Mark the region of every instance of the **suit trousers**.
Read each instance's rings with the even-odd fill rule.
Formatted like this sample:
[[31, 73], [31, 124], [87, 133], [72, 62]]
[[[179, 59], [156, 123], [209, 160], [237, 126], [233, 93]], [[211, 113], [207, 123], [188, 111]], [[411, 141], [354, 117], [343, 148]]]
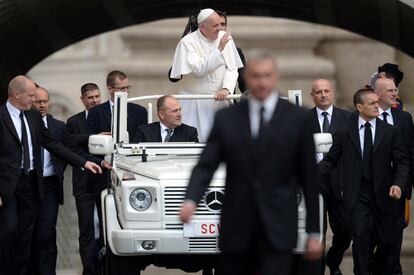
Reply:
[[[396, 217], [396, 239], [395, 243], [387, 247], [389, 249], [389, 253], [385, 252], [381, 250], [381, 246], [378, 246], [378, 241], [374, 239], [374, 243], [372, 247], [373, 258], [372, 261], [372, 268], [373, 274], [381, 274], [381, 269], [383, 264], [392, 267], [392, 273], [390, 274], [397, 275], [402, 274], [402, 268], [400, 262], [400, 257], [403, 238], [404, 223], [405, 209], [405, 197], [402, 197], [398, 202], [398, 206], [395, 213]], [[377, 250], [374, 252], [375, 246], [377, 246]]]
[[36, 171], [32, 171], [29, 175], [21, 175], [16, 186], [15, 192], [13, 196], [6, 198], [4, 207], [0, 208], [0, 248], [3, 261], [0, 267], [0, 274], [5, 275], [31, 275], [30, 269], [31, 261], [32, 241], [39, 199], [37, 189]]
[[353, 245], [352, 243], [354, 266], [354, 273], [357, 275], [368, 275], [372, 274], [379, 275], [388, 275], [392, 274], [392, 266], [386, 263], [386, 261], [379, 262], [376, 271], [370, 271], [370, 255], [372, 255], [372, 244], [374, 241], [377, 245], [377, 252], [376, 257], [383, 259], [388, 259], [392, 243], [384, 235], [384, 231], [392, 219], [390, 214], [387, 215], [380, 212], [376, 206], [373, 191], [371, 189], [370, 183], [363, 182], [358, 198], [351, 213], [352, 235]]
[[287, 251], [277, 251], [271, 246], [266, 233], [260, 221], [258, 220], [254, 235], [249, 246], [248, 246], [247, 250], [235, 253], [236, 252], [229, 252], [223, 251], [219, 258], [217, 273], [217, 275], [226, 275], [230, 274], [235, 275], [250, 275], [254, 274], [267, 275], [272, 275], [276, 274], [281, 275], [286, 275], [290, 274], [293, 257], [291, 250]]
[[75, 196], [77, 213], [78, 217], [79, 237], [79, 248], [81, 260], [83, 266], [83, 270], [82, 275], [94, 275], [98, 274], [98, 246], [95, 237], [94, 211], [96, 203], [99, 199], [96, 195], [92, 194], [80, 193]]
[[332, 269], [338, 268], [342, 262], [344, 253], [350, 247], [352, 238], [351, 231], [351, 222], [348, 214], [344, 206], [342, 199], [337, 198], [332, 188], [331, 182], [330, 181], [322, 186], [321, 193], [324, 199], [324, 236], [326, 236], [328, 220], [329, 218], [329, 224], [333, 235], [332, 238], [332, 245], [329, 249], [325, 257], [315, 263], [321, 265], [321, 271], [317, 274], [324, 274], [325, 269], [325, 265]]
[[57, 186], [59, 184], [59, 180], [57, 176], [51, 176], [49, 177], [44, 177], [43, 180], [44, 189], [43, 196], [44, 197], [43, 201], [39, 203], [39, 207], [37, 212], [37, 216], [34, 235], [33, 250], [33, 274], [46, 275], [56, 275], [56, 265], [58, 250], [57, 252], [56, 237], [56, 228], [59, 204]]

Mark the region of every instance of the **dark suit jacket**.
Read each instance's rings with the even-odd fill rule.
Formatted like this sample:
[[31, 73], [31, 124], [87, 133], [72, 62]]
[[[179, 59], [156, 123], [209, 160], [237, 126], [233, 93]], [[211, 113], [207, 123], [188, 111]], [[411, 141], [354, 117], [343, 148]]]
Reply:
[[[98, 134], [102, 132], [111, 132], [111, 116], [110, 101], [105, 102], [96, 106], [89, 110], [87, 121], [87, 128], [89, 134]], [[146, 109], [139, 105], [132, 103], [127, 103], [127, 114], [128, 118], [127, 123], [127, 128], [129, 135], [129, 140], [136, 140], [135, 133], [136, 135], [138, 126], [143, 124], [147, 124], [147, 113]]]
[[[96, 106], [89, 110], [86, 126], [89, 134], [98, 134], [102, 132], [111, 132], [111, 111], [110, 102], [106, 100], [106, 102]], [[130, 140], [136, 140], [135, 133], [136, 135], [138, 126], [147, 123], [147, 113], [146, 109], [139, 105], [131, 103], [127, 103], [127, 128]], [[95, 175], [87, 172], [86, 192], [89, 194], [98, 194], [107, 187], [107, 184], [110, 179], [107, 171], [103, 171], [102, 175]], [[97, 157], [102, 158], [102, 155]]]
[[[376, 123], [372, 162], [373, 178], [372, 180], [375, 202], [379, 210], [383, 213], [394, 213], [397, 202], [389, 196], [389, 190], [392, 185], [397, 185], [402, 189], [405, 187], [408, 175], [408, 159], [402, 143], [401, 136], [397, 128], [385, 123], [381, 120], [377, 118]], [[342, 157], [343, 158], [344, 180], [343, 201], [347, 210], [351, 212], [359, 195], [360, 189], [362, 182], [362, 171], [363, 163], [360, 145], [358, 123], [358, 113], [353, 113], [351, 120], [339, 130], [334, 138], [334, 142], [332, 147], [319, 166], [322, 176], [325, 177], [329, 175], [337, 165]]]
[[[65, 145], [74, 152], [80, 155], [85, 156], [96, 163], [96, 158], [100, 164], [101, 159], [91, 156], [88, 152], [88, 143], [89, 135], [87, 132], [86, 123], [86, 119], [85, 110], [71, 117], [67, 121], [66, 126], [67, 130], [67, 134], [65, 138]], [[86, 193], [86, 172], [76, 167], [73, 167], [72, 174], [72, 183], [73, 195], [75, 196]]]
[[[328, 180], [321, 181], [321, 192], [324, 197], [331, 194], [326, 190], [333, 190], [333, 193], [338, 200], [342, 198], [341, 192], [343, 188], [343, 175], [342, 162], [341, 160], [336, 169], [332, 173], [330, 179]], [[342, 125], [347, 123], [351, 116], [351, 112], [338, 108], [334, 106], [333, 109], [329, 132], [334, 136], [338, 130]], [[312, 122], [313, 133], [322, 133], [319, 122], [316, 108], [312, 108], [310, 111]]]
[[394, 126], [398, 128], [401, 134], [402, 140], [404, 146], [404, 150], [408, 153], [408, 157], [410, 170], [409, 176], [405, 190], [404, 189], [405, 193], [410, 199], [412, 194], [412, 188], [414, 185], [414, 131], [413, 120], [411, 114], [405, 111], [400, 110], [395, 108], [391, 108], [392, 116], [393, 116]]
[[[55, 155], [51, 154], [51, 158], [55, 174], [59, 178], [59, 183], [57, 187], [58, 195], [58, 200], [60, 204], [63, 204], [64, 199], [63, 190], [64, 173], [66, 166], [66, 162], [56, 157]], [[55, 139], [60, 142], [63, 143], [64, 138], [66, 133], [66, 129], [65, 124], [61, 121], [54, 118], [50, 115], [47, 115], [48, 128], [52, 133]]]
[[314, 144], [308, 115], [306, 111], [291, 104], [285, 100], [279, 99], [273, 117], [269, 123], [263, 140], [259, 143], [251, 137], [248, 102], [244, 101], [229, 108], [218, 111], [215, 118], [215, 122], [205, 148], [192, 174], [187, 191], [186, 198], [199, 202], [211, 180], [215, 170], [221, 162], [226, 164], [227, 174], [225, 195], [221, 218], [221, 247], [223, 252], [239, 252], [245, 250], [254, 238], [258, 220], [262, 225], [272, 246], [278, 250], [290, 250], [296, 246], [298, 221], [296, 192], [298, 187], [303, 187], [307, 210], [307, 223], [306, 227], [308, 232], [319, 232], [318, 197], [318, 179], [315, 158]]
[[[153, 123], [139, 126], [136, 134], [134, 135], [136, 139], [132, 141], [133, 143], [146, 142], [162, 142], [161, 133], [161, 127], [159, 122], [155, 122]], [[189, 126], [185, 124], [183, 124], [176, 128], [171, 139], [171, 142], [198, 142], [198, 136], [197, 129], [193, 127]]]
[[[20, 174], [22, 155], [22, 147], [12, 120], [5, 104], [0, 107], [0, 196], [7, 202], [8, 198], [14, 195], [15, 190]], [[53, 155], [66, 161], [70, 164], [77, 167], [82, 167], [85, 163], [84, 159], [73, 153], [56, 140], [53, 135], [45, 126], [40, 113], [34, 110], [24, 112], [28, 122], [32, 139], [35, 171], [37, 175], [38, 191], [40, 198], [43, 199], [43, 167], [41, 167], [41, 147], [45, 148]]]

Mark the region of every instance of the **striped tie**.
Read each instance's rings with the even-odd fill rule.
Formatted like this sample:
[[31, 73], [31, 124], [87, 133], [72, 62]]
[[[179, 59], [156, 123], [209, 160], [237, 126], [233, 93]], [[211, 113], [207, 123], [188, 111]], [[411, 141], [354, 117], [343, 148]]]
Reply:
[[164, 140], [165, 144], [167, 142], [170, 142], [171, 138], [172, 138], [173, 130], [174, 129], [164, 129], [167, 131], [167, 135]]

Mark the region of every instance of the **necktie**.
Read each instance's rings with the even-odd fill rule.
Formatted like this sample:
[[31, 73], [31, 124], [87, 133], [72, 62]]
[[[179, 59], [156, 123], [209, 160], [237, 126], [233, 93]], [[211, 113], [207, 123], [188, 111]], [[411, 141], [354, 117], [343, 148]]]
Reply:
[[322, 133], [329, 133], [329, 129], [330, 127], [328, 117], [328, 113], [326, 112], [322, 112], [322, 116], [324, 117], [322, 127]]
[[262, 105], [260, 109], [259, 113], [260, 112], [259, 129], [257, 139], [261, 139], [259, 138], [263, 137], [265, 129], [266, 128], [264, 116], [265, 109]]
[[26, 126], [24, 120], [23, 112], [21, 111], [19, 116], [21, 121], [21, 132], [22, 134], [21, 141], [23, 149], [23, 168], [25, 175], [29, 175], [30, 171], [30, 162], [29, 149], [27, 131]]
[[372, 137], [371, 124], [367, 121], [364, 125], [364, 137], [363, 158], [363, 174], [364, 178], [368, 181], [370, 181], [372, 177], [372, 152], [373, 146]]
[[172, 138], [173, 130], [174, 129], [164, 129], [167, 131], [167, 135], [164, 140], [164, 142], [170, 142], [171, 138]]
[[382, 114], [383, 118], [383, 121], [387, 123], [388, 124], [387, 116], [390, 115], [386, 112], [383, 112]]

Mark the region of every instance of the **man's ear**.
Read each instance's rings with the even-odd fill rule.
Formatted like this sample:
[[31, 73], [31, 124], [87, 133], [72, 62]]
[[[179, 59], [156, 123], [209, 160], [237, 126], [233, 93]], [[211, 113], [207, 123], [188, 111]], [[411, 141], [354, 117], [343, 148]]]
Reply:
[[362, 110], [362, 105], [360, 104], [356, 104], [356, 108], [358, 112], [361, 112]]

